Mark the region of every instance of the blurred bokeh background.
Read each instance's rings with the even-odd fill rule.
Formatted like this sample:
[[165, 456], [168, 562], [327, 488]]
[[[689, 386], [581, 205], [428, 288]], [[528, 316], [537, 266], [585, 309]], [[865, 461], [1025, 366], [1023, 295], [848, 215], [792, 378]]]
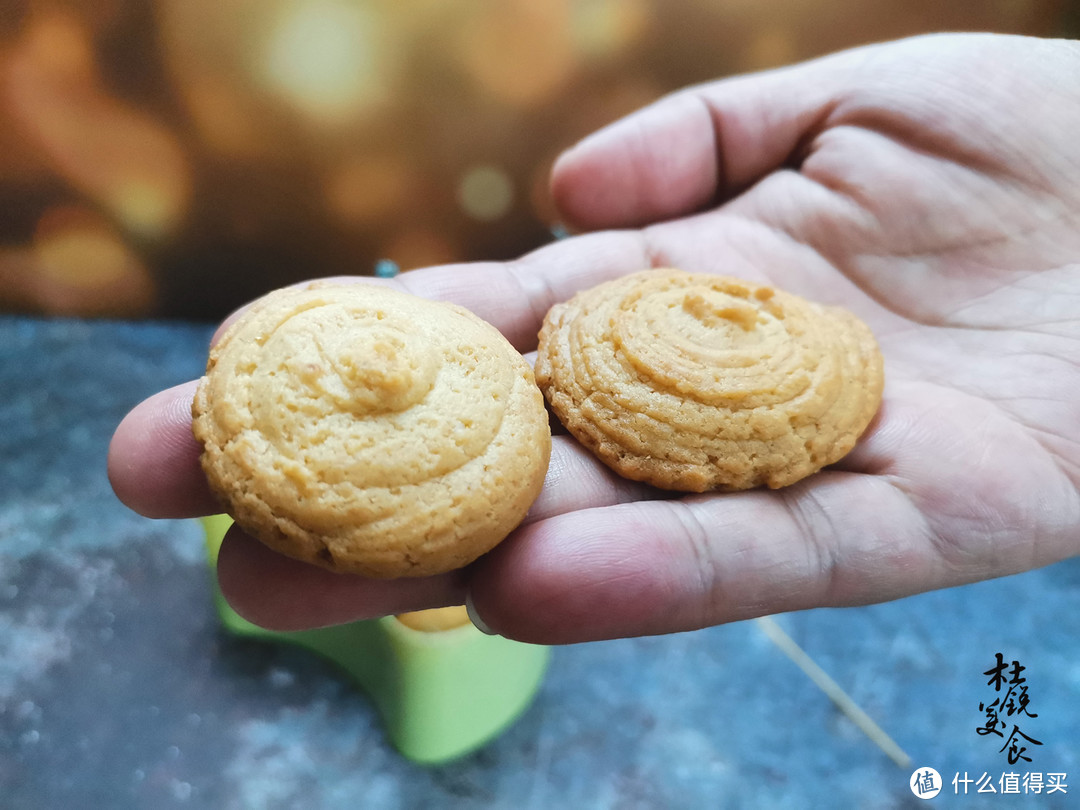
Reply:
[[603, 0], [0, 0], [0, 311], [87, 316], [215, 319], [252, 297], [291, 281], [331, 274], [371, 274], [380, 259], [406, 269], [448, 261], [510, 258], [550, 240], [556, 218], [547, 194], [547, 175], [556, 154], [586, 133], [681, 86], [719, 76], [785, 64], [860, 43], [937, 30], [986, 30], [1044, 35], [1069, 33], [1071, 10], [1063, 0]]

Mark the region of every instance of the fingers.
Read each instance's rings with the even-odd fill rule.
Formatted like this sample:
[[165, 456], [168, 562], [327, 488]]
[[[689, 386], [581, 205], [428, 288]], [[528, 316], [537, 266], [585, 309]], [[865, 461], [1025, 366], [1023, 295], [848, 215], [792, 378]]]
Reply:
[[268, 629], [281, 631], [309, 629], [402, 612], [464, 603], [466, 571], [459, 571], [435, 577], [378, 580], [339, 574], [281, 556], [233, 526], [226, 535], [219, 552], [217, 571], [220, 587], [230, 606], [246, 619]]
[[650, 262], [641, 236], [635, 232], [624, 231], [593, 234], [554, 242], [512, 262], [463, 264], [414, 270], [396, 277], [393, 282], [405, 291], [422, 297], [453, 302], [465, 307], [493, 325], [521, 352], [536, 349], [538, 333], [545, 315], [553, 304], [567, 299], [580, 290], [649, 266]]
[[566, 514], [530, 524], [480, 562], [470, 583], [472, 602], [481, 619], [496, 632], [524, 641], [551, 644], [682, 631], [781, 611], [865, 603], [899, 597], [915, 586], [922, 590], [939, 587], [946, 576], [925, 533], [919, 513], [904, 494], [882, 478], [843, 472], [826, 472], [784, 491], [689, 497], [683, 500], [639, 502]]
[[147, 399], [130, 412], [116, 429], [109, 448], [107, 467], [110, 481], [116, 494], [125, 505], [144, 516], [158, 518], [194, 517], [219, 512], [220, 508], [208, 487], [199, 463], [201, 447], [191, 433], [191, 405], [197, 383], [193, 381], [163, 391]]
[[266, 628], [281, 630], [307, 629], [406, 611], [462, 603], [468, 590], [478, 614], [493, 631], [527, 642], [553, 644], [683, 631], [782, 611], [883, 601], [910, 593], [914, 582], [921, 591], [945, 585], [948, 574], [923, 529], [920, 515], [905, 495], [882, 478], [843, 472], [828, 472], [782, 492], [751, 492], [720, 496], [695, 496], [681, 500], [617, 501], [616, 490], [604, 490], [615, 505], [532, 518], [509, 539], [469, 568], [437, 577], [383, 581], [336, 574], [280, 556], [235, 529], [228, 533], [218, 561], [219, 582], [228, 601], [242, 616]]
[[[496, 327], [521, 352], [536, 349], [538, 333], [545, 315], [553, 304], [568, 299], [580, 290], [650, 266], [646, 245], [639, 233], [624, 231], [591, 234], [551, 243], [511, 262], [481, 262], [440, 266], [411, 270], [392, 279], [357, 277], [326, 278], [298, 283], [297, 287], [326, 283], [352, 283], [385, 285], [427, 299], [450, 302], [464, 307]], [[217, 330], [212, 342], [216, 342], [247, 307], [243, 307], [229, 316]]]
[[598, 462], [594, 456], [574, 439], [565, 435], [555, 435], [552, 441], [552, 453], [543, 489], [526, 516], [525, 524], [581, 509], [664, 497], [669, 494], [643, 484], [622, 478]]
[[592, 134], [559, 157], [552, 171], [551, 192], [557, 208], [570, 225], [586, 230], [603, 228], [640, 226], [698, 209], [712, 200], [723, 182], [717, 122], [699, 94], [682, 91]]
[[[223, 543], [218, 562], [219, 584], [228, 602], [240, 614], [258, 625], [279, 630], [309, 629], [406, 611], [464, 603], [468, 569], [437, 577], [413, 579], [379, 580], [336, 574], [277, 554], [235, 528], [231, 530]], [[623, 503], [640, 498], [660, 497], [664, 493], [617, 477], [568, 437], [556, 436], [545, 487], [526, 518], [526, 523], [541, 520], [575, 509]]]
[[[199, 462], [201, 447], [191, 434], [191, 404], [198, 381], [193, 381], [160, 392], [141, 403], [127, 415], [115, 432], [108, 454], [108, 474], [115, 493], [125, 505], [144, 516], [158, 518], [197, 517], [221, 512], [221, 506], [210, 490]], [[539, 520], [574, 509], [613, 504], [641, 498], [657, 497], [663, 494], [649, 487], [620, 478], [601, 464], [572, 438], [556, 434], [544, 488], [532, 507], [526, 520]]]
[[569, 224], [587, 230], [618, 227], [635, 227], [683, 215], [735, 194], [776, 169], [788, 164], [829, 114], [840, 85], [833, 79], [860, 57], [856, 51], [779, 70], [728, 79], [680, 91], [585, 138], [561, 156], [554, 167], [551, 185], [554, 201]]

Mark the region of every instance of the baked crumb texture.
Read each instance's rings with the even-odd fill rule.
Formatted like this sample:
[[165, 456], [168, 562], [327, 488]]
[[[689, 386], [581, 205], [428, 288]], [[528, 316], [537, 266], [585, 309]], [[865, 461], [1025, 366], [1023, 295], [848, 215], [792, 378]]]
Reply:
[[536, 378], [553, 411], [572, 434], [618, 474], [666, 489], [694, 492], [787, 486], [844, 457], [853, 447], [879, 408], [883, 385], [883, 361], [869, 327], [844, 309], [823, 306], [773, 288], [726, 277], [660, 269], [639, 272], [583, 292], [550, 310], [540, 333]]
[[238, 524], [267, 545], [287, 555], [338, 571], [382, 578], [431, 575], [461, 567], [492, 548], [520, 523], [542, 486], [550, 454], [548, 417], [530, 367], [496, 329], [461, 307], [417, 298], [379, 285], [359, 284], [280, 290], [259, 301], [235, 323], [213, 349], [193, 403], [193, 433], [204, 446], [201, 462], [210, 484]]

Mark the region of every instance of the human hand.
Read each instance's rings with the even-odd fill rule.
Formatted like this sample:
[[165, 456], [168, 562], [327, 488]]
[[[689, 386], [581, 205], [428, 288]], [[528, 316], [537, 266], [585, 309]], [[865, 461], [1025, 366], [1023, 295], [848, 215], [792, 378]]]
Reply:
[[[422, 580], [375, 581], [338, 575], [280, 557], [234, 529], [222, 547], [218, 573], [224, 593], [242, 614], [269, 627], [293, 629], [464, 601], [467, 594], [484, 623], [508, 637], [551, 643], [678, 631], [788, 610], [869, 603], [1027, 570], [1080, 553], [1080, 144], [1080, 45], [993, 35], [950, 35], [914, 39], [851, 51], [790, 68], [689, 88], [597, 133], [566, 153], [554, 169], [553, 192], [568, 222], [593, 233], [566, 239], [508, 264], [459, 265], [411, 272], [391, 282], [412, 293], [461, 303], [498, 326], [521, 351], [530, 351], [546, 308], [587, 286], [652, 265], [740, 276], [850, 309], [872, 326], [887, 362], [883, 408], [854, 451], [840, 463], [783, 490], [674, 497], [616, 477], [567, 436], [556, 436], [546, 485], [524, 524], [490, 554], [462, 571]], [[190, 435], [191, 383], [158, 394], [135, 409], [118, 428], [110, 453], [110, 475], [121, 500], [146, 515], [184, 517], [217, 511], [197, 462], [199, 448]]]

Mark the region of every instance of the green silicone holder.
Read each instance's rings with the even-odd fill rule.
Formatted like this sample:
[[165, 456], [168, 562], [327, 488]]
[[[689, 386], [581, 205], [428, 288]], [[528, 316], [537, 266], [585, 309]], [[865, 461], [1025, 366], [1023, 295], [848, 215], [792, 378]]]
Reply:
[[[421, 764], [441, 764], [471, 752], [503, 733], [531, 703], [544, 677], [551, 649], [483, 634], [470, 623], [447, 630], [430, 632], [413, 629], [392, 616], [308, 631], [280, 632], [263, 629], [242, 618], [226, 603], [214, 576], [214, 605], [224, 629], [238, 636], [292, 644], [314, 651], [340, 666], [360, 688], [369, 695], [381, 716], [390, 741], [406, 758]], [[216, 566], [218, 550], [232, 520], [226, 514], [203, 518], [210, 566]]]

